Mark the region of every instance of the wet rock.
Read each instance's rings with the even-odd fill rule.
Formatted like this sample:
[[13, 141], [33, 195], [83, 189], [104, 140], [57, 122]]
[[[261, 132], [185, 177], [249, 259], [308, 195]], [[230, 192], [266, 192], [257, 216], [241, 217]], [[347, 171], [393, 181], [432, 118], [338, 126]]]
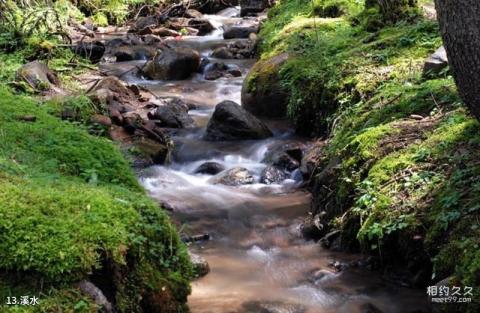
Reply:
[[149, 59], [153, 57], [155, 53], [155, 49], [153, 47], [145, 46], [119, 46], [121, 47], [114, 48], [111, 53], [115, 57], [117, 62], [120, 62], [136, 60], [145, 60]]
[[207, 234], [201, 234], [190, 236], [186, 235], [182, 235], [181, 238], [182, 241], [186, 243], [196, 242], [207, 241], [211, 239], [211, 238], [210, 234], [206, 233]]
[[187, 9], [184, 15], [185, 17], [190, 18], [203, 18], [203, 14], [200, 12], [194, 9]]
[[305, 146], [303, 144], [295, 142], [289, 142], [287, 143], [283, 143], [277, 144], [269, 148], [264, 158], [263, 162], [265, 163], [274, 165], [282, 169], [285, 169], [289, 171], [292, 171], [300, 167], [300, 162], [303, 156], [303, 151], [305, 150]]
[[340, 230], [336, 230], [331, 232], [330, 232], [324, 236], [320, 239], [320, 243], [324, 248], [328, 248], [334, 250], [338, 250], [341, 248], [340, 244], [341, 232]]
[[207, 68], [207, 67], [211, 62], [209, 58], [205, 57], [201, 59], [200, 65], [198, 71], [200, 73], [205, 73], [205, 71]]
[[208, 19], [200, 18], [193, 18], [188, 21], [187, 25], [198, 30], [198, 34], [199, 36], [203, 36], [212, 32], [215, 28], [210, 22]]
[[272, 164], [280, 168], [287, 169], [285, 170], [292, 171], [296, 169], [299, 168], [300, 164], [298, 161], [287, 153], [283, 153], [276, 155], [272, 160]]
[[278, 74], [282, 66], [290, 57], [287, 53], [283, 53], [272, 58], [265, 60], [258, 61], [248, 73], [242, 88], [242, 106], [248, 111], [257, 116], [261, 116], [277, 118], [286, 116], [288, 102], [289, 100], [288, 94], [281, 82]]
[[201, 256], [193, 253], [189, 251], [190, 260], [193, 266], [194, 274], [197, 278], [202, 277], [208, 274], [210, 270], [208, 262]]
[[211, 55], [211, 57], [221, 59], [234, 59], [234, 56], [232, 52], [226, 47], [219, 47], [215, 49], [214, 49]]
[[148, 113], [148, 119], [155, 120], [160, 127], [177, 128], [184, 128], [191, 127], [194, 123], [193, 119], [189, 116], [187, 108], [180, 106], [169, 104], [158, 107], [152, 111]]
[[331, 278], [335, 277], [335, 273], [332, 272], [327, 270], [322, 269], [314, 271], [308, 279], [308, 281], [316, 285], [322, 284], [323, 283], [328, 280], [333, 279]]
[[145, 45], [152, 45], [150, 46], [156, 45], [162, 42], [162, 38], [159, 36], [151, 34], [146, 35], [142, 36], [142, 40]]
[[260, 182], [266, 184], [280, 183], [286, 179], [288, 178], [287, 174], [282, 170], [277, 167], [273, 166], [268, 166], [261, 172]]
[[96, 124], [101, 125], [105, 127], [109, 127], [112, 126], [112, 120], [107, 116], [99, 114], [95, 114], [90, 117], [90, 123], [92, 124]]
[[135, 94], [121, 81], [116, 77], [112, 76], [108, 76], [97, 82], [90, 92], [86, 95], [96, 104], [101, 105], [110, 104], [114, 102], [114, 99], [121, 100], [125, 100], [125, 103], [130, 100], [135, 98]]
[[193, 73], [197, 71], [200, 65], [200, 57], [197, 51], [186, 48], [168, 48], [166, 47], [158, 51], [152, 60], [147, 63], [143, 71], [146, 77], [150, 79], [163, 80], [180, 80], [188, 78]]
[[99, 62], [102, 58], [104, 54], [106, 49], [104, 44], [102, 42], [98, 41], [95, 41], [91, 42], [79, 42], [73, 49], [74, 53], [75, 53], [80, 56], [88, 59], [92, 62], [95, 63]]
[[37, 61], [33, 61], [24, 65], [18, 70], [16, 74], [17, 80], [26, 82], [30, 86], [35, 89], [41, 91], [46, 91], [59, 84], [58, 76], [44, 64]]
[[234, 77], [238, 77], [242, 76], [242, 73], [240, 69], [236, 68], [232, 68], [228, 70], [227, 69], [227, 73]]
[[113, 123], [117, 125], [122, 125], [123, 123], [123, 116], [120, 111], [120, 108], [117, 106], [111, 106], [109, 108], [108, 107], [109, 115]]
[[335, 270], [336, 272], [340, 272], [350, 267], [350, 264], [345, 262], [335, 261], [335, 260], [331, 262], [327, 265], [329, 266]]
[[252, 184], [254, 182], [254, 178], [252, 174], [245, 168], [237, 167], [238, 168], [233, 168], [225, 171], [211, 178], [210, 181], [213, 184], [221, 184], [231, 186], [236, 186], [248, 184]]
[[153, 16], [140, 17], [136, 20], [134, 25], [133, 28], [134, 31], [140, 31], [148, 27], [153, 27], [157, 26], [160, 22], [158, 17], [151, 15]]
[[180, 32], [164, 27], [147, 27], [138, 32], [138, 34], [143, 35], [153, 35], [161, 37], [172, 37], [181, 36]]
[[277, 301], [269, 301], [265, 302], [257, 301], [246, 302], [242, 305], [244, 313], [306, 313], [306, 308], [300, 304], [296, 304], [288, 303]]
[[[204, 61], [203, 70], [205, 80], [215, 80], [224, 76], [237, 77], [241, 76], [242, 74], [241, 70], [235, 65], [227, 65], [221, 62], [216, 62]], [[207, 58], [203, 60], [208, 60]]]
[[206, 80], [215, 80], [220, 78], [224, 76], [224, 74], [220, 71], [210, 71], [203, 75]]
[[225, 63], [219, 62], [208, 62], [210, 63], [206, 64], [205, 63], [204, 74], [207, 74], [211, 72], [222, 72], [227, 70], [228, 68], [228, 67]]
[[321, 238], [323, 236], [324, 232], [324, 227], [322, 223], [321, 224], [320, 216], [318, 215], [312, 216], [314, 215], [307, 216], [300, 226], [300, 229], [301, 233], [305, 239], [310, 240], [317, 240]]
[[90, 298], [94, 300], [94, 303], [102, 309], [105, 313], [109, 313], [114, 312], [112, 304], [110, 303], [101, 290], [92, 283], [86, 280], [82, 280], [78, 285], [79, 290], [90, 297]]
[[223, 35], [224, 39], [247, 38], [249, 38], [250, 33], [257, 33], [258, 31], [258, 27], [252, 26], [229, 26], [225, 28], [224, 33]]
[[431, 77], [440, 74], [444, 69], [448, 67], [449, 64], [447, 54], [445, 49], [444, 46], [442, 46], [434, 52], [426, 61], [424, 65], [423, 72], [423, 76], [426, 77]]
[[243, 16], [254, 15], [252, 14], [263, 12], [263, 11], [271, 6], [271, 2], [268, 0], [240, 0], [240, 4], [241, 10], [240, 15]]
[[202, 164], [195, 170], [196, 175], [197, 174], [202, 174], [215, 175], [225, 170], [225, 167], [219, 163], [215, 162], [206, 162]]
[[163, 164], [167, 159], [169, 152], [168, 146], [166, 144], [147, 138], [134, 136], [134, 146], [138, 148], [142, 154], [146, 157], [154, 164]]
[[223, 101], [217, 105], [213, 114], [207, 126], [205, 138], [206, 140], [215, 141], [227, 141], [257, 139], [263, 139], [272, 136], [272, 133], [268, 127], [261, 121], [249, 113], [236, 103], [231, 101]]

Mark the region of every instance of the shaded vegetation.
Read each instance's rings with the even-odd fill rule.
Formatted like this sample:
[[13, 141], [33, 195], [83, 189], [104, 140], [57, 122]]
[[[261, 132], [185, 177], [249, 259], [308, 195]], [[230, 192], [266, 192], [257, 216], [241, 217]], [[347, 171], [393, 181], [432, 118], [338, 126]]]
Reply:
[[[77, 284], [84, 279], [94, 281], [120, 312], [142, 312], [151, 298], [161, 302], [166, 312], [187, 312], [186, 297], [190, 291], [189, 280], [193, 275], [188, 255], [166, 213], [146, 196], [121, 152], [111, 141], [90, 135], [95, 132], [85, 123], [91, 114], [101, 112], [102, 108], [94, 107], [90, 100], [76, 91], [80, 89], [74, 77], [86, 71], [89, 62], [76, 56], [70, 49], [58, 46], [68, 41], [62, 32], [69, 19], [83, 19], [89, 11], [82, 7], [78, 11], [69, 1], [35, 1], [13, 2], [0, 2], [3, 9], [0, 14], [0, 110], [0, 235], [0, 312], [101, 312], [103, 309], [94, 304], [93, 300], [80, 291]], [[29, 60], [40, 60], [59, 73], [62, 88], [79, 95], [42, 102], [33, 99], [29, 94], [36, 91], [26, 84], [19, 84], [14, 77], [17, 70]], [[40, 306], [9, 306], [5, 304], [8, 297], [28, 296], [39, 297]], [[127, 7], [120, 7], [122, 14], [108, 8], [108, 19], [125, 20]], [[65, 110], [71, 112], [75, 118], [70, 123], [59, 119]], [[99, 2], [96, 12], [104, 12], [107, 3]], [[137, 1], [129, 2], [124, 5], [144, 3]], [[23, 117], [34, 117], [33, 122]], [[98, 5], [93, 2], [83, 2], [90, 5]]]
[[[408, 269], [411, 285], [424, 286], [451, 276], [457, 284], [479, 287], [480, 283], [480, 246], [478, 179], [480, 142], [478, 122], [467, 113], [457, 94], [453, 79], [445, 73], [427, 80], [421, 76], [424, 60], [441, 45], [437, 23], [419, 16], [418, 10], [411, 11], [395, 24], [384, 22], [379, 6], [365, 9], [360, 1], [316, 1], [313, 7], [306, 0], [292, 0], [281, 2], [269, 12], [269, 18], [261, 32], [260, 52], [263, 59], [287, 51], [295, 56], [284, 65], [280, 71], [281, 81], [290, 93], [289, 115], [297, 124], [298, 131], [322, 137], [327, 140], [324, 156], [318, 167], [312, 186], [315, 196], [315, 209], [328, 229], [342, 229], [342, 245], [347, 248], [366, 251], [377, 255], [387, 270], [396, 264]], [[462, 305], [462, 312], [478, 312], [478, 303]], [[326, 4], [342, 9], [335, 9], [335, 14], [325, 14]], [[455, 310], [454, 306], [446, 306], [446, 310]]]

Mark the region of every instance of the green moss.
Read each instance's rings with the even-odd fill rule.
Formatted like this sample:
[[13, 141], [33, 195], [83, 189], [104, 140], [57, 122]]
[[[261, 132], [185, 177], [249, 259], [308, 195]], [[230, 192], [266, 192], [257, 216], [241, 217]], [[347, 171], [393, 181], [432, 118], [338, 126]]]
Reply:
[[[378, 255], [388, 264], [408, 261], [408, 269], [417, 272], [421, 268], [428, 272], [433, 264], [433, 283], [450, 275], [459, 283], [475, 286], [480, 285], [478, 246], [480, 237], [478, 224], [480, 207], [478, 152], [480, 141], [477, 121], [465, 113], [457, 93], [453, 79], [447, 75], [434, 79], [422, 78], [423, 61], [442, 44], [436, 22], [420, 18], [417, 10], [407, 12], [407, 19], [393, 25], [391, 20], [387, 21], [377, 7], [359, 13], [353, 9], [341, 18], [313, 19], [311, 7], [305, 1], [283, 1], [270, 11], [268, 20], [260, 34], [262, 41], [260, 46], [263, 58], [283, 52], [295, 54], [295, 58], [284, 65], [280, 71], [282, 83], [290, 93], [289, 115], [295, 120], [300, 131], [319, 135], [328, 139], [315, 181], [314, 191], [318, 210], [325, 211], [332, 227], [343, 229], [342, 242], [346, 247], [355, 247], [358, 240], [363, 249]], [[340, 7], [345, 1], [317, 1], [317, 5], [329, 4]], [[465, 305], [465, 312], [477, 312], [478, 305]]]
[[[72, 301], [79, 301], [79, 312], [93, 312], [90, 304], [79, 295], [71, 298], [61, 296], [75, 289], [72, 284], [89, 277], [93, 272], [102, 270], [106, 263], [124, 273], [121, 277], [111, 277], [118, 290], [117, 297], [126, 303], [123, 312], [138, 312], [141, 291], [151, 284], [144, 277], [144, 268], [148, 268], [149, 272], [162, 277], [177, 297], [174, 304], [179, 305], [184, 302], [189, 291], [188, 282], [192, 272], [186, 251], [165, 213], [145, 195], [118, 149], [106, 139], [93, 137], [73, 124], [61, 121], [48, 114], [49, 107], [37, 103], [26, 97], [14, 96], [4, 89], [0, 89], [0, 105], [4, 114], [0, 115], [0, 210], [0, 273], [4, 273], [11, 283], [4, 287], [1, 296], [2, 300], [27, 282], [29, 286], [23, 286], [32, 294], [38, 294], [40, 282], [47, 288], [58, 290], [51, 295], [42, 295], [40, 312], [61, 312], [62, 302], [68, 303], [72, 308]], [[36, 116], [36, 122], [26, 122], [18, 119], [26, 115]], [[51, 309], [58, 300], [58, 310]], [[21, 278], [17, 283], [13, 277]], [[17, 310], [9, 307], [8, 312]]]

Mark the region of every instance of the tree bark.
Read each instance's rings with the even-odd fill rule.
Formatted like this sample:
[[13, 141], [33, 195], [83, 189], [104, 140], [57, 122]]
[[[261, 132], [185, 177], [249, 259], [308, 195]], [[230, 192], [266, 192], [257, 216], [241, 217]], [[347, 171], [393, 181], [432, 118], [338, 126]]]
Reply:
[[441, 32], [452, 72], [460, 95], [471, 112], [476, 118], [480, 120], [480, 0], [435, 0], [436, 9]]

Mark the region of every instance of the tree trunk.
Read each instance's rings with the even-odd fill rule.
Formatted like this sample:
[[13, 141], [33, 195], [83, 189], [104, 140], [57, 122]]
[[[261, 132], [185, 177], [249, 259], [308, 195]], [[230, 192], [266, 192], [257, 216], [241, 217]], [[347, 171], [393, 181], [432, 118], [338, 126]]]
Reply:
[[378, 7], [383, 16], [386, 21], [394, 22], [401, 18], [408, 9], [408, 8], [416, 6], [416, 0], [366, 0], [365, 4], [366, 8]]
[[460, 95], [474, 116], [480, 120], [480, 0], [435, 0], [436, 9], [441, 32], [449, 61], [457, 86]]

